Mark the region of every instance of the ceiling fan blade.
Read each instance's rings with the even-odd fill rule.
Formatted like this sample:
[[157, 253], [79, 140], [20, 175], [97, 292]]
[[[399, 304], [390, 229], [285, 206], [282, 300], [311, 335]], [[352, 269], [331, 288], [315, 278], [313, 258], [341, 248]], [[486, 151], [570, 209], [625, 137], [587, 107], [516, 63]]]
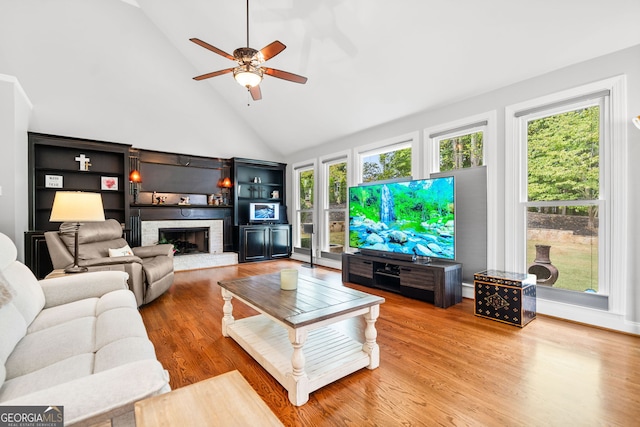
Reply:
[[214, 77], [232, 72], [234, 68], [227, 68], [229, 69], [225, 69], [205, 74], [198, 76], [192, 78], [195, 80], [202, 80]]
[[191, 41], [205, 48], [229, 59], [235, 61], [236, 59], [231, 55], [205, 42], [197, 38], [190, 38], [190, 42]]
[[262, 54], [265, 61], [277, 55], [283, 51], [287, 46], [276, 40], [270, 44], [260, 50]]
[[307, 82], [307, 78], [302, 76], [297, 75], [289, 72], [279, 70], [266, 67], [261, 67], [264, 73], [274, 77], [290, 81], [297, 83], [304, 84]]
[[257, 85], [249, 89], [249, 91], [254, 101], [257, 101], [262, 99], [261, 90], [259, 85]]

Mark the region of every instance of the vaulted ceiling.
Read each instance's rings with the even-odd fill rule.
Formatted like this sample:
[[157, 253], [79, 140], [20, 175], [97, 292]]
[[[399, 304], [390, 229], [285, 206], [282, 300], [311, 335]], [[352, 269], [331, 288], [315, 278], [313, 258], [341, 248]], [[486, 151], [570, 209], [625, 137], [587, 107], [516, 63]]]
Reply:
[[[288, 47], [266, 65], [308, 77], [307, 84], [301, 85], [266, 76], [261, 85], [263, 100], [255, 102], [230, 74], [198, 82], [191, 77], [232, 66], [232, 62], [189, 41], [194, 36], [230, 53], [246, 44], [246, 4], [244, 0], [55, 0], [0, 0], [0, 74], [17, 76], [34, 105], [34, 126], [50, 133], [65, 133], [65, 128], [56, 129], [54, 123], [71, 123], [70, 114], [87, 123], [75, 123], [74, 131], [96, 139], [113, 139], [167, 151], [178, 151], [185, 143], [192, 151], [223, 156], [239, 152], [235, 142], [246, 139], [257, 158], [261, 150], [286, 155], [422, 111], [428, 110], [640, 43], [640, 0], [468, 0], [446, 1], [424, 0], [250, 0], [250, 45], [257, 50], [277, 39]], [[197, 145], [213, 139], [218, 134], [217, 147], [199, 150]], [[95, 130], [100, 119], [112, 122], [109, 130]], [[150, 131], [158, 145], [147, 139]]]

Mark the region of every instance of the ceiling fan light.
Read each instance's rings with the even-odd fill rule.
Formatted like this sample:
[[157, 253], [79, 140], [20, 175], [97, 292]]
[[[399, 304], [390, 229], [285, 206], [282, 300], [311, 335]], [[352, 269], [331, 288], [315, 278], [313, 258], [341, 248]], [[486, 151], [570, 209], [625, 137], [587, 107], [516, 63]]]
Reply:
[[247, 88], [251, 88], [257, 86], [261, 82], [262, 78], [262, 74], [259, 70], [254, 67], [250, 65], [246, 64], [235, 68], [233, 72], [235, 80], [242, 86]]

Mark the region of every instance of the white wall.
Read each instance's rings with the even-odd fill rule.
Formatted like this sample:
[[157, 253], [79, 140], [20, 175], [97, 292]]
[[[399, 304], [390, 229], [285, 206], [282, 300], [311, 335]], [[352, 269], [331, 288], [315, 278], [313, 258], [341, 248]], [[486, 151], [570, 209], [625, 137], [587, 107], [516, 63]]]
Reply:
[[18, 247], [18, 258], [24, 262], [24, 233], [27, 229], [28, 223], [28, 202], [27, 169], [28, 158], [27, 147], [27, 129], [31, 105], [17, 80], [8, 76], [0, 75], [0, 145], [3, 157], [3, 165], [0, 169], [0, 186], [2, 190], [0, 197], [0, 231], [10, 237]]
[[[510, 143], [505, 137], [505, 107], [514, 104], [614, 76], [625, 74], [627, 78], [628, 120], [628, 174], [629, 190], [627, 210], [629, 228], [628, 232], [626, 269], [629, 280], [625, 287], [626, 311], [619, 315], [586, 311], [571, 315], [576, 320], [631, 332], [640, 333], [640, 291], [636, 283], [640, 273], [640, 259], [638, 213], [640, 209], [640, 193], [637, 186], [640, 181], [640, 169], [632, 162], [640, 158], [640, 131], [631, 124], [630, 118], [640, 113], [640, 45], [600, 57], [543, 75], [472, 98], [390, 122], [368, 130], [327, 143], [310, 150], [293, 154], [285, 160], [289, 164], [305, 161], [332, 153], [432, 127], [489, 111], [495, 110], [497, 117], [497, 141], [496, 158], [498, 177], [496, 188], [488, 190], [495, 192], [497, 205], [489, 208], [489, 212], [495, 212], [497, 218], [488, 218], [496, 224], [504, 224], [504, 209], [505, 191], [504, 184], [505, 146]], [[496, 248], [495, 263], [488, 268], [503, 269], [505, 260], [504, 243], [511, 233], [503, 227], [497, 229], [494, 235], [489, 237]], [[569, 316], [570, 308], [563, 313], [562, 308], [553, 307], [554, 315]], [[544, 304], [539, 305], [539, 311], [545, 311]], [[289, 200], [295, 199], [288, 193]], [[415, 96], [421, 96], [418, 90]]]
[[29, 131], [127, 144], [146, 149], [223, 158], [237, 156], [275, 160], [277, 155], [248, 124], [245, 118], [228, 107], [211, 84], [192, 80], [196, 71], [141, 10], [119, 1], [100, 0], [95, 2], [61, 1], [51, 2], [3, 2], [3, 11], [0, 15], [0, 73], [17, 77], [34, 106]]

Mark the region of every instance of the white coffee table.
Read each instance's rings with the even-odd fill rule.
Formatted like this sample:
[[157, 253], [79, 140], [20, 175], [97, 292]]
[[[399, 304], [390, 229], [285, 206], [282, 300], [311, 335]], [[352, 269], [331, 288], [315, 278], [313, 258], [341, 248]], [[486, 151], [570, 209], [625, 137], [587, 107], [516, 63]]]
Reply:
[[[376, 342], [375, 322], [379, 314], [379, 307], [385, 299], [336, 284], [332, 284], [315, 278], [300, 275], [297, 291], [281, 291], [279, 274], [271, 274], [218, 282], [224, 299], [222, 327], [223, 336], [232, 338], [281, 384], [288, 392], [290, 401], [297, 406], [305, 404], [309, 398], [309, 393], [365, 367], [372, 369], [379, 367], [379, 348]], [[362, 315], [366, 322], [363, 342], [352, 339], [332, 326], [339, 321]], [[258, 311], [259, 315], [237, 320], [232, 315], [232, 300], [233, 296]]]

